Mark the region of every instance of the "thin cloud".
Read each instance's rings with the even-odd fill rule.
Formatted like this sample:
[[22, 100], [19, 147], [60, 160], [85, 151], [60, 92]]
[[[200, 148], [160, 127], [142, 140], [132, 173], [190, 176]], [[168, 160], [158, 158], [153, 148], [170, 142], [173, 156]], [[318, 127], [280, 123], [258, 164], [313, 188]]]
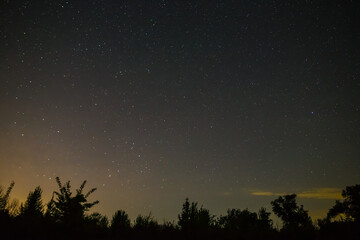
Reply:
[[251, 191], [252, 196], [253, 195], [260, 196], [278, 196], [286, 194], [284, 193], [277, 193], [273, 192], [257, 191]]
[[[300, 198], [323, 199], [327, 199], [336, 200], [342, 199], [341, 193], [341, 189], [337, 188], [316, 188], [308, 190], [307, 190], [296, 194]], [[281, 193], [265, 191], [250, 191], [252, 195], [259, 196], [279, 196], [288, 194], [290, 193]]]
[[298, 197], [302, 198], [306, 198], [325, 199], [331, 199], [338, 200], [342, 199], [341, 190], [342, 189], [334, 188], [317, 188], [309, 191], [305, 191], [301, 193], [298, 194]]

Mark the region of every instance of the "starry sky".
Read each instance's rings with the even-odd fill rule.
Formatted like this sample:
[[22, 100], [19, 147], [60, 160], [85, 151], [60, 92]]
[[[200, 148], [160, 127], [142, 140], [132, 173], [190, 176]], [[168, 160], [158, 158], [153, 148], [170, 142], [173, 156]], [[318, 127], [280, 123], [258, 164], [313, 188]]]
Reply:
[[71, 1], [49, 0], [45, 1], [1, 1], [0, 10], [0, 182], [4, 187], [15, 181], [12, 197], [24, 201], [29, 191], [40, 185], [44, 192], [44, 203], [49, 200], [53, 190], [57, 188], [55, 177], [59, 176], [63, 181], [70, 180], [75, 190], [84, 179], [88, 180], [88, 187], [98, 187], [89, 200], [101, 200], [94, 210], [110, 216], [118, 209], [124, 209], [133, 220], [137, 215], [151, 213], [159, 220], [175, 220], [186, 197], [203, 204], [215, 215], [225, 214], [228, 208], [247, 208], [255, 212], [263, 206], [270, 210], [270, 201], [282, 194], [295, 192], [312, 217], [322, 217], [339, 197], [342, 188], [360, 183], [360, 36], [355, 24], [360, 21], [358, 1], [189, 1]]

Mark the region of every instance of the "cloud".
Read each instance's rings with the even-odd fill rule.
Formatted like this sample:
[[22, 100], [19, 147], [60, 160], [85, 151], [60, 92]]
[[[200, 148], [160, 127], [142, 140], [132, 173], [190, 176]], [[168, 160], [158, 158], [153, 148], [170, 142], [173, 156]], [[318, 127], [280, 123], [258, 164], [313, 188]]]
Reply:
[[331, 199], [338, 200], [342, 199], [341, 193], [341, 189], [335, 188], [316, 188], [308, 191], [304, 191], [298, 194], [298, 197], [301, 198], [306, 198], [325, 199]]
[[[315, 188], [308, 190], [296, 194], [300, 198], [321, 199], [326, 199], [337, 200], [342, 199], [341, 193], [341, 189], [337, 188]], [[255, 191], [250, 191], [252, 195], [259, 196], [279, 196], [289, 194], [284, 192], [282, 193], [263, 191], [257, 191], [253, 190]]]
[[272, 192], [258, 191], [251, 191], [252, 196], [253, 195], [260, 196], [279, 196], [284, 194], [286, 193], [276, 193]]

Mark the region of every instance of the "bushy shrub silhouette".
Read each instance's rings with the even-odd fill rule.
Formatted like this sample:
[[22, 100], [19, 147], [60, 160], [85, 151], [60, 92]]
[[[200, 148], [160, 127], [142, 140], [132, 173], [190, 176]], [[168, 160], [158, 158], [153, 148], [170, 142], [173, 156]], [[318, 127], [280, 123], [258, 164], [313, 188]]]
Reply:
[[152, 239], [157, 239], [159, 236], [160, 231], [160, 227], [158, 223], [151, 214], [150, 212], [149, 215], [145, 216], [141, 215], [138, 215], [134, 222], [134, 237], [137, 239], [145, 239], [143, 238]]
[[272, 222], [269, 217], [271, 213], [267, 212], [265, 208], [261, 208], [258, 213], [251, 212], [247, 209], [243, 210], [237, 209], [230, 209], [227, 211], [227, 215], [219, 217], [218, 224], [223, 231], [227, 238], [232, 239], [238, 239], [263, 238], [268, 237], [275, 231], [272, 227]]
[[153, 229], [158, 228], [159, 224], [157, 222], [150, 213], [150, 214], [146, 216], [140, 215], [139, 214], [135, 220], [134, 225], [134, 229], [144, 230], [147, 229]]
[[199, 209], [197, 202], [192, 202], [190, 203], [188, 198], [186, 198], [184, 203], [182, 207], [182, 212], [178, 216], [178, 224], [183, 234], [187, 237], [199, 238], [199, 237], [203, 238], [207, 235], [210, 234], [212, 229], [215, 225], [214, 216], [210, 214], [209, 210], [202, 207], [202, 205]]
[[59, 177], [55, 177], [59, 188], [59, 192], [54, 191], [52, 198], [47, 205], [47, 210], [46, 215], [58, 221], [65, 223], [72, 224], [76, 224], [80, 223], [84, 220], [85, 212], [89, 210], [93, 206], [99, 203], [99, 201], [95, 201], [90, 204], [87, 199], [91, 193], [93, 193], [97, 188], [93, 188], [85, 194], [83, 192], [86, 183], [86, 179], [81, 185], [80, 188], [76, 190], [76, 194], [74, 196], [72, 195], [70, 181], [69, 181], [62, 185]]
[[85, 217], [85, 219], [86, 223], [105, 229], [107, 229], [109, 225], [109, 222], [107, 217], [97, 212], [95, 212]]
[[117, 210], [119, 211], [116, 211], [112, 218], [111, 222], [110, 229], [113, 235], [117, 237], [128, 237], [130, 233], [131, 229], [131, 224], [130, 219], [127, 213], [126, 212], [122, 210]]
[[82, 234], [83, 237], [87, 236], [93, 239], [101, 239], [105, 238], [109, 235], [108, 232], [109, 222], [107, 217], [97, 212], [85, 216], [85, 219], [83, 225], [83, 231], [86, 234]]

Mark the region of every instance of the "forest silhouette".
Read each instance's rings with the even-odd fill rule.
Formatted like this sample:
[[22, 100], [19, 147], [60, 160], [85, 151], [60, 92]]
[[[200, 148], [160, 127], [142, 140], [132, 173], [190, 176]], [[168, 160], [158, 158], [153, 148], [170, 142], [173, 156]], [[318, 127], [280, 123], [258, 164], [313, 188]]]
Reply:
[[0, 187], [0, 239], [175, 239], [238, 239], [242, 240], [253, 239], [350, 239], [360, 239], [360, 185], [348, 186], [342, 191], [343, 200], [338, 200], [328, 212], [326, 217], [313, 222], [303, 205], [298, 205], [295, 194], [280, 196], [271, 202], [273, 213], [282, 220], [282, 228], [275, 228], [270, 217], [271, 213], [264, 208], [260, 208], [258, 212], [252, 212], [247, 209], [229, 209], [225, 215], [215, 216], [211, 214], [209, 210], [186, 198], [179, 213], [177, 221], [160, 223], [150, 214], [145, 216], [139, 214], [132, 223], [125, 210], [117, 210], [110, 220], [98, 212], [88, 213], [93, 206], [100, 203], [99, 201], [89, 202], [88, 197], [95, 192], [96, 188], [85, 191], [86, 180], [72, 193], [70, 182], [62, 183], [58, 176], [56, 180], [58, 188], [53, 194], [51, 200], [44, 205], [42, 198], [42, 190], [39, 186], [29, 193], [25, 202], [20, 204], [17, 200], [10, 200], [10, 194], [16, 183], [12, 182], [7, 188]]

